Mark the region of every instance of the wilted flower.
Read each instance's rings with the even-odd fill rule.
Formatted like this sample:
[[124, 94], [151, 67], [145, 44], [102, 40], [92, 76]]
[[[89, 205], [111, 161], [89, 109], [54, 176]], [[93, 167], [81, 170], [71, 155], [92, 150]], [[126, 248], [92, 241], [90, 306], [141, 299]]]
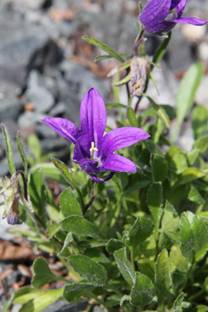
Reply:
[[192, 24], [197, 26], [201, 26], [207, 24], [208, 20], [201, 19], [197, 17], [186, 17], [182, 16], [183, 13], [186, 6], [187, 0], [149, 0], [140, 15], [139, 18], [141, 22], [144, 26], [145, 30], [151, 33], [158, 33], [167, 32], [171, 30], [177, 23], [186, 24], [184, 23]]
[[20, 200], [19, 196], [18, 181], [18, 177], [17, 175], [13, 175], [10, 179], [6, 177], [7, 178], [1, 178], [0, 181], [0, 206], [3, 211], [2, 216], [3, 218], [7, 218], [7, 222], [12, 225], [21, 223], [19, 219], [19, 200]]
[[11, 225], [20, 224], [21, 222], [19, 218], [19, 201], [20, 199], [18, 194], [16, 193], [13, 199], [13, 201], [8, 214], [7, 217], [7, 223]]
[[113, 130], [108, 133], [104, 133], [106, 126], [106, 118], [107, 120], [105, 105], [102, 97], [96, 89], [92, 88], [87, 92], [82, 101], [80, 112], [80, 127], [78, 127], [73, 123], [66, 119], [61, 118], [45, 117], [43, 122], [57, 132], [61, 136], [75, 145], [73, 161], [79, 164], [82, 169], [89, 174], [94, 181], [100, 182], [98, 175], [105, 171], [118, 172], [136, 172], [136, 165], [128, 159], [115, 153], [118, 150], [149, 138], [149, 134], [142, 129], [134, 127], [124, 127]]
[[148, 74], [149, 73], [150, 65], [147, 59], [146, 58], [138, 57], [134, 57], [131, 62], [130, 71], [130, 78], [131, 76], [130, 85], [130, 90], [132, 95], [135, 96], [141, 96], [145, 88], [146, 83]]

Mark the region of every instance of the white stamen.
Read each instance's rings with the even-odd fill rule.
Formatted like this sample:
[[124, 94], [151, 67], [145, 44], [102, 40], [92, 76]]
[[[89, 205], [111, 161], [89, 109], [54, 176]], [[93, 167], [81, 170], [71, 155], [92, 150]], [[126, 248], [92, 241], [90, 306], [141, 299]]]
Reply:
[[98, 151], [98, 150], [95, 145], [95, 142], [91, 142], [90, 154], [91, 158], [94, 158], [92, 159], [96, 158], [96, 154]]

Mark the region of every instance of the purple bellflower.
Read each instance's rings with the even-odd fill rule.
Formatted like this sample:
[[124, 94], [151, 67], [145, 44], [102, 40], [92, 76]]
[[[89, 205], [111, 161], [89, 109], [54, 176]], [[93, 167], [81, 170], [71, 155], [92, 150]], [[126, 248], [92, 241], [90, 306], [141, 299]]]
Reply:
[[91, 88], [84, 97], [81, 104], [80, 113], [80, 127], [78, 127], [73, 123], [67, 119], [61, 118], [46, 117], [42, 120], [45, 124], [54, 130], [61, 136], [75, 145], [73, 159], [73, 161], [79, 164], [82, 170], [83, 170], [96, 182], [103, 182], [103, 179], [99, 179], [99, 175], [106, 171], [113, 172], [123, 172], [136, 173], [136, 165], [130, 160], [115, 153], [118, 150], [149, 138], [149, 134], [142, 129], [134, 127], [128, 127], [118, 128], [107, 133], [105, 133], [106, 123], [106, 110], [103, 98], [96, 89]]
[[159, 33], [168, 32], [178, 23], [184, 24], [186, 23], [198, 26], [201, 26], [207, 24], [208, 20], [201, 19], [196, 17], [183, 17], [182, 15], [186, 6], [187, 0], [149, 0], [139, 16], [139, 18], [144, 27], [147, 32], [152, 33]]

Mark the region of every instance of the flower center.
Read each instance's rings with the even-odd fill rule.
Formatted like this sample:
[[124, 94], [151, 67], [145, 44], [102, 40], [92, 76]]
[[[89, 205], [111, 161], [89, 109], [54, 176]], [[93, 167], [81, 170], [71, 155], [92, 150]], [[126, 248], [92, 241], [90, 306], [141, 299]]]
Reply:
[[95, 147], [95, 142], [91, 142], [90, 155], [92, 159], [96, 159], [97, 157], [98, 150], [96, 146]]
[[168, 18], [167, 16], [166, 21], [170, 21], [170, 22], [178, 17], [178, 15], [176, 9], [172, 9], [169, 13]]

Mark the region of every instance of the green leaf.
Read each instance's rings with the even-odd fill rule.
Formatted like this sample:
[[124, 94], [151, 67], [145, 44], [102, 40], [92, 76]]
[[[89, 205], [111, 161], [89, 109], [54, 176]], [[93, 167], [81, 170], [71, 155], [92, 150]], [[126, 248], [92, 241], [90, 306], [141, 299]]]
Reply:
[[16, 171], [15, 165], [14, 163], [13, 152], [12, 143], [8, 132], [6, 127], [3, 124], [1, 125], [2, 129], [3, 137], [5, 145], [7, 161], [8, 161], [8, 166], [10, 174], [13, 175]]
[[68, 167], [61, 161], [57, 159], [52, 159], [52, 161], [56, 168], [58, 168], [63, 175], [63, 176], [68, 183], [70, 183], [70, 185], [74, 188], [78, 187], [77, 186], [73, 177], [72, 173]]
[[32, 174], [37, 171], [41, 172], [46, 178], [49, 178], [54, 180], [60, 183], [61, 184], [66, 184], [66, 182], [61, 173], [60, 170], [57, 169], [53, 163], [42, 163], [34, 166], [30, 169], [30, 173]]
[[173, 245], [170, 252], [170, 261], [175, 268], [176, 269], [182, 272], [187, 273], [189, 269], [189, 263], [185, 257], [183, 255], [179, 246], [175, 245]]
[[183, 213], [181, 217], [180, 226], [180, 237], [182, 254], [186, 257], [190, 259], [190, 262], [192, 262], [192, 258], [193, 260], [195, 250], [194, 245], [194, 239], [192, 229], [192, 225], [194, 221], [194, 217], [195, 217], [193, 213], [188, 211], [184, 213]]
[[167, 156], [167, 160], [169, 164], [170, 170], [178, 174], [182, 173], [188, 166], [187, 159], [185, 154], [179, 147], [175, 146], [171, 146], [169, 150], [168, 151]]
[[196, 261], [200, 261], [205, 255], [208, 251], [208, 224], [206, 220], [201, 217], [198, 216], [189, 211], [188, 211], [184, 213], [183, 214], [181, 218], [180, 230], [181, 248], [183, 255], [190, 259], [190, 263], [192, 260], [194, 256]]
[[128, 107], [127, 114], [128, 119], [131, 126], [138, 127], [138, 123], [135, 112], [134, 111], [131, 107]]
[[113, 238], [109, 240], [106, 245], [106, 250], [110, 253], [112, 253], [117, 250], [122, 248], [124, 246], [122, 241], [117, 239], [113, 239]]
[[163, 190], [161, 182], [154, 182], [156, 183], [152, 183], [148, 188], [147, 193], [147, 204], [151, 212], [155, 224], [159, 225], [159, 221], [162, 213], [163, 197]]
[[151, 219], [148, 216], [144, 215], [146, 216], [138, 217], [134, 224], [131, 228], [129, 232], [129, 236], [130, 242], [131, 244], [135, 245], [139, 244], [138, 237], [140, 241], [143, 242], [149, 237], [152, 232], [153, 228], [153, 224]]
[[173, 266], [169, 258], [168, 253], [166, 249], [164, 249], [158, 256], [157, 258], [155, 270], [155, 281], [157, 288], [157, 292], [160, 299], [162, 301], [166, 302], [173, 291], [173, 286], [172, 279], [171, 275], [173, 270]]
[[147, 194], [147, 203], [149, 207], [157, 208], [162, 206], [163, 202], [163, 193], [162, 184], [160, 182], [157, 182], [153, 183], [149, 186]]
[[60, 207], [61, 211], [65, 217], [68, 217], [72, 215], [77, 215], [82, 216], [82, 211], [79, 203], [76, 197], [74, 192], [70, 189], [69, 188], [62, 192], [62, 193], [60, 197]]
[[152, 172], [153, 178], [155, 182], [160, 181], [164, 181], [168, 176], [168, 164], [166, 160], [163, 156], [158, 154], [154, 154], [152, 160]]
[[66, 300], [70, 302], [80, 302], [81, 298], [92, 298], [93, 296], [92, 291], [95, 287], [95, 285], [91, 285], [93, 284], [83, 282], [77, 283], [74, 282], [66, 285], [64, 290], [64, 294], [63, 295]]
[[161, 233], [170, 238], [172, 242], [173, 241], [178, 241], [179, 235], [178, 236], [179, 224], [179, 217], [177, 217], [173, 210], [170, 209], [172, 206], [167, 202], [164, 210], [161, 225]]
[[28, 169], [28, 164], [27, 157], [25, 153], [24, 147], [20, 133], [18, 133], [16, 139], [17, 148], [21, 159], [24, 167], [25, 172], [27, 173]]
[[207, 108], [203, 106], [197, 105], [194, 109], [192, 113], [192, 126], [195, 138], [197, 139], [203, 136], [207, 136], [208, 134], [208, 110]]
[[195, 248], [195, 259], [196, 261], [200, 261], [207, 253], [208, 251], [208, 223], [201, 218], [200, 218], [197, 216], [195, 216], [195, 218], [193, 226], [193, 233]]
[[88, 282], [95, 286], [102, 286], [106, 283], [107, 279], [107, 273], [104, 266], [96, 262], [89, 257], [81, 255], [75, 255], [69, 257], [69, 261], [74, 270], [79, 274], [83, 282]]
[[120, 249], [115, 251], [114, 253], [114, 257], [118, 268], [121, 274], [128, 284], [131, 286], [134, 284], [136, 276], [132, 265], [128, 259], [127, 256], [127, 250], [126, 248], [122, 248]]
[[98, 62], [111, 59], [113, 58], [112, 55], [104, 54], [105, 55], [100, 55], [96, 56], [95, 61], [96, 62]]
[[86, 237], [99, 238], [99, 231], [96, 225], [90, 222], [84, 218], [80, 216], [71, 216], [62, 221], [61, 225], [63, 230], [71, 233], [76, 235], [79, 237]]
[[143, 307], [148, 305], [151, 304], [154, 298], [156, 293], [154, 284], [153, 283], [149, 277], [143, 274], [138, 272], [137, 274], [136, 272], [136, 277], [135, 282], [132, 288], [130, 296], [131, 296], [131, 303], [134, 305]]
[[207, 136], [203, 136], [198, 138], [195, 142], [193, 148], [199, 150], [202, 155], [207, 153], [208, 151], [208, 134]]
[[122, 79], [114, 83], [115, 86], [121, 86], [128, 83], [131, 79], [131, 75], [129, 74]]
[[203, 205], [205, 204], [205, 200], [204, 199], [201, 195], [197, 188], [194, 186], [192, 184], [188, 195], [188, 199], [192, 202], [197, 203], [199, 205]]
[[179, 90], [177, 95], [176, 104], [177, 121], [173, 138], [176, 139], [178, 135], [180, 132], [181, 126], [185, 118], [189, 112], [192, 106], [199, 86], [203, 76], [203, 68], [202, 64], [193, 64], [189, 69], [183, 78], [180, 85]]
[[105, 52], [109, 55], [116, 59], [120, 62], [124, 62], [125, 60], [120, 53], [117, 52], [113, 49], [107, 44], [102, 41], [90, 36], [89, 36], [86, 35], [81, 38], [90, 44], [95, 46], [99, 48]]
[[22, 312], [41, 312], [45, 310], [50, 304], [52, 304], [57, 301], [62, 297], [64, 289], [63, 288], [47, 290], [45, 289], [36, 289], [29, 287], [24, 287], [17, 291], [14, 296], [13, 301], [14, 304], [19, 304], [24, 306], [19, 310]]
[[58, 256], [62, 257], [66, 257], [69, 256], [68, 246], [73, 242], [73, 236], [71, 232], [70, 232], [68, 233], [67, 234], [67, 235], [64, 241], [64, 244], [61, 250], [58, 255]]
[[28, 145], [36, 161], [40, 161], [41, 159], [42, 154], [42, 150], [41, 145], [36, 135], [30, 135], [28, 139]]
[[49, 239], [50, 238], [54, 237], [56, 233], [60, 230], [60, 224], [56, 223], [51, 222], [53, 223], [48, 224], [47, 231]]
[[49, 268], [47, 261], [43, 258], [38, 258], [34, 261], [33, 266], [33, 275], [32, 284], [35, 288], [39, 288], [45, 285], [46, 284], [62, 279], [62, 278], [53, 274]]
[[197, 179], [202, 178], [205, 174], [201, 171], [198, 169], [194, 167], [191, 167], [186, 169], [180, 174], [179, 179], [178, 185], [182, 185], [188, 183], [189, 183]]
[[124, 104], [117, 102], [111, 102], [106, 104], [108, 110], [115, 109], [125, 109], [125, 111], [127, 106]]
[[37, 213], [43, 224], [46, 220], [47, 216], [46, 211], [46, 203], [47, 205], [46, 194], [47, 187], [46, 185], [41, 171], [39, 170], [35, 170], [37, 171], [32, 171], [29, 177], [28, 187], [31, 203], [32, 201], [33, 207], [33, 208]]

